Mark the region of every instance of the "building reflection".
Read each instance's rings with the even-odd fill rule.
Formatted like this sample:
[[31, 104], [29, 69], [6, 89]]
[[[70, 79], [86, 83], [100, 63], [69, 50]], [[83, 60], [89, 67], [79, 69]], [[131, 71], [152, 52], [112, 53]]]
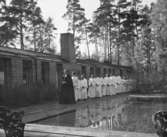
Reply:
[[143, 103], [137, 102], [128, 102], [126, 103], [120, 104], [116, 104], [113, 106], [107, 105], [107, 103], [101, 105], [93, 104], [86, 106], [85, 111], [83, 107], [76, 111], [76, 115], [77, 114], [79, 110], [80, 114], [76, 116], [80, 119], [80, 123], [76, 126], [84, 127], [97, 128], [110, 130], [123, 131], [143, 132], [146, 133], [154, 133], [155, 131], [152, 121], [152, 115], [156, 112], [160, 110], [167, 110], [167, 104], [148, 102]]

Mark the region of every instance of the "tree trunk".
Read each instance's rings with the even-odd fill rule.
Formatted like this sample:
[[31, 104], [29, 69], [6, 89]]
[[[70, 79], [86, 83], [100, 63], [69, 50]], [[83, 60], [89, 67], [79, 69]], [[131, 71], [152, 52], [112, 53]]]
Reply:
[[35, 53], [37, 50], [36, 41], [36, 37], [35, 26], [33, 29], [33, 37], [34, 49]]
[[89, 43], [87, 33], [85, 30], [86, 38], [86, 42], [88, 53], [88, 57], [90, 60], [90, 54]]
[[20, 21], [20, 39], [21, 49], [24, 50], [24, 40], [23, 29], [23, 25], [22, 16], [21, 14]]
[[98, 51], [97, 38], [95, 38], [95, 49], [98, 56], [99, 51]]
[[103, 40], [104, 50], [104, 59], [106, 62], [107, 58], [107, 45], [105, 37], [105, 33], [103, 36]]
[[[118, 35], [117, 48], [117, 64], [119, 68], [120, 65], [120, 40], [121, 42], [120, 35], [120, 25], [121, 23], [120, 16], [118, 16], [118, 24], [119, 22], [118, 27]], [[120, 6], [118, 9], [119, 15], [120, 13]]]
[[120, 45], [118, 43], [117, 48], [117, 65], [120, 66]]
[[111, 35], [112, 37], [111, 32], [111, 25], [109, 23], [109, 48], [110, 60], [110, 64], [112, 64], [112, 40]]

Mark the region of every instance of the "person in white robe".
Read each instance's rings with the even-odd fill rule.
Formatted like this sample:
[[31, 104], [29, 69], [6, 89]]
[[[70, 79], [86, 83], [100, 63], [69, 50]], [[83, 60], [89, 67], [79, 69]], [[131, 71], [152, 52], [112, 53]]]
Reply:
[[116, 93], [115, 83], [114, 76], [110, 75], [109, 80], [110, 78], [110, 83], [109, 81], [110, 85], [110, 95], [115, 95]]
[[118, 86], [118, 81], [116, 76], [113, 76], [112, 79], [115, 89], [115, 93], [116, 95], [119, 91], [119, 86], [118, 88], [119, 84]]
[[92, 74], [90, 78], [89, 79], [89, 83], [88, 81], [89, 86], [88, 91], [88, 96], [89, 98], [93, 98], [94, 96], [95, 89], [94, 86], [94, 79]]
[[108, 78], [109, 80], [109, 88], [110, 90], [109, 94], [110, 96], [113, 95], [113, 82], [111, 74]]
[[81, 100], [81, 96], [82, 88], [82, 81], [81, 76], [78, 80], [78, 94], [76, 95], [78, 95], [77, 99], [78, 101]]
[[93, 91], [92, 89], [92, 95], [94, 99], [96, 96], [96, 79], [94, 77], [92, 80], [92, 87]]
[[82, 74], [81, 79], [81, 99], [83, 100], [87, 99], [87, 91], [88, 85], [87, 84], [87, 80]]
[[97, 81], [97, 77], [95, 77], [94, 80], [94, 86], [95, 90], [94, 97], [96, 98], [98, 95], [98, 93], [97, 90], [98, 92], [97, 87], [97, 83], [98, 85]]
[[99, 85], [99, 97], [102, 97], [102, 85], [103, 81], [102, 77], [99, 77], [99, 83], [98, 81]]
[[106, 94], [106, 84], [105, 77], [102, 77], [101, 80], [101, 86], [102, 96], [105, 96]]
[[79, 97], [79, 80], [75, 73], [74, 72], [72, 78], [74, 90], [75, 96], [75, 101], [78, 101]]
[[126, 80], [124, 79], [122, 79], [122, 85], [121, 92], [124, 93], [126, 92]]
[[94, 80], [96, 80], [96, 97], [100, 97], [101, 96], [100, 91], [101, 93], [101, 89], [100, 78], [98, 77]]
[[84, 100], [83, 99], [84, 94], [83, 96], [84, 93], [84, 84], [83, 79], [84, 79], [83, 75], [81, 75], [80, 82], [80, 100]]
[[106, 95], [109, 96], [110, 94], [110, 80], [107, 74], [106, 75], [105, 79], [106, 83]]
[[117, 93], [121, 93], [121, 77], [119, 76], [116, 77], [117, 89]]

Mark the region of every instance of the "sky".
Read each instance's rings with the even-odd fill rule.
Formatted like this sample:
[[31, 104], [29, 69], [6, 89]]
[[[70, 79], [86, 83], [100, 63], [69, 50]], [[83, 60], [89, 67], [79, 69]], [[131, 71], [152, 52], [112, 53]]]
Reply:
[[[42, 12], [45, 18], [47, 18], [49, 16], [53, 18], [55, 25], [58, 29], [58, 32], [66, 32], [67, 28], [67, 21], [65, 21], [62, 17], [63, 15], [66, 11], [67, 0], [38, 0], [38, 3], [42, 10]], [[99, 0], [80, 0], [81, 7], [82, 6], [85, 10], [86, 16], [89, 18], [91, 18], [93, 11], [95, 11], [99, 4]]]
[[[56, 28], [58, 29], [57, 31], [58, 33], [62, 33], [66, 32], [67, 28], [67, 21], [65, 21], [62, 17], [63, 15], [66, 11], [67, 0], [38, 0], [38, 5], [41, 7], [44, 18], [50, 17], [53, 18], [54, 23]], [[93, 11], [95, 11], [99, 5], [99, 0], [80, 0], [81, 7], [82, 6], [85, 10], [86, 16], [89, 18], [93, 17], [92, 16]], [[149, 3], [154, 2], [157, 0], [143, 0], [143, 3], [146, 4], [151, 4]]]

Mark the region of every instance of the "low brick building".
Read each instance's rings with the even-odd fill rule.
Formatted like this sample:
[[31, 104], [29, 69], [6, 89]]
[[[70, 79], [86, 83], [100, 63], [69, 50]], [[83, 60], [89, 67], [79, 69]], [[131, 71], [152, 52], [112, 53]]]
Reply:
[[25, 84], [29, 85], [38, 81], [45, 83], [57, 84], [58, 82], [58, 74], [62, 73], [58, 71], [62, 71], [63, 65], [62, 66], [63, 60], [60, 56], [44, 54], [42, 53], [38, 53], [30, 51], [25, 51], [17, 49], [0, 47], [0, 60], [1, 84], [2, 84], [8, 87], [14, 87], [18, 85]]
[[60, 89], [61, 80], [63, 69], [69, 69], [69, 70], [78, 72], [78, 74], [83, 74], [88, 77], [92, 74], [96, 76], [102, 76], [106, 74], [109, 74], [126, 76], [130, 75], [131, 71], [131, 67], [119, 66], [102, 63], [92, 60], [86, 60], [76, 59], [75, 56], [74, 48], [73, 43], [73, 35], [69, 33], [66, 33], [61, 35], [61, 56], [41, 53], [36, 52], [17, 49], [12, 48], [0, 47], [0, 88], [11, 89], [18, 87], [16, 88], [18, 88], [23, 85], [27, 88], [31, 87], [32, 90], [32, 85], [34, 85], [38, 83], [40, 83], [44, 86], [45, 85], [49, 86], [52, 85], [55, 87], [55, 92], [58, 92]]

